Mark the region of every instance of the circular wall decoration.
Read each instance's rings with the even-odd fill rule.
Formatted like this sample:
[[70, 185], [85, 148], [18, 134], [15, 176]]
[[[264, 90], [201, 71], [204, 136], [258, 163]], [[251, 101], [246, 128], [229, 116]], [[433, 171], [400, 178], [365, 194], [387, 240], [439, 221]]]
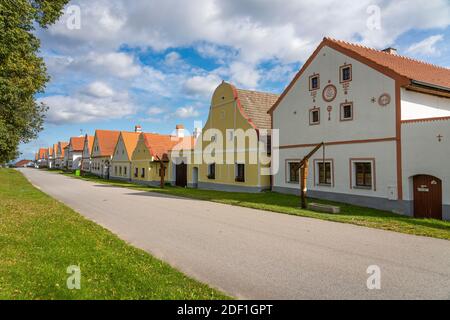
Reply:
[[389, 105], [391, 101], [391, 96], [389, 94], [385, 93], [381, 95], [378, 100], [379, 105], [384, 107], [385, 106]]
[[337, 95], [337, 90], [335, 86], [331, 84], [328, 84], [324, 89], [322, 94], [324, 101], [329, 102], [330, 102], [334, 101]]

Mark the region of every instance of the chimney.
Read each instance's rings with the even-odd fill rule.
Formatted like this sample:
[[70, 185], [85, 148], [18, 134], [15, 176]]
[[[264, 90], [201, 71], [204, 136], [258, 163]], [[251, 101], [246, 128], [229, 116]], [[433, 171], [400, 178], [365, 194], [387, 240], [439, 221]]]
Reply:
[[135, 133], [142, 133], [142, 127], [140, 125], [136, 125], [135, 128]]
[[176, 134], [177, 138], [184, 138], [184, 129], [185, 129], [183, 125], [177, 125], [176, 128]]
[[203, 131], [199, 128], [195, 128], [193, 134], [194, 138], [197, 139], [199, 138], [202, 132]]
[[383, 50], [382, 51], [386, 53], [396, 55], [397, 53], [397, 49], [390, 47], [387, 48]]

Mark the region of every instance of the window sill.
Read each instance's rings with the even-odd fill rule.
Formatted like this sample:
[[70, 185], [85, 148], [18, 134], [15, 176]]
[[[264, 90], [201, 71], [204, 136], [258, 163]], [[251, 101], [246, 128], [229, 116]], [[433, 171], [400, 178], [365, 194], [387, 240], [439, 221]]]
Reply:
[[353, 189], [362, 190], [373, 190], [373, 188], [371, 187], [357, 186], [353, 186]]
[[324, 184], [318, 183], [320, 184], [316, 184], [316, 186], [321, 187], [333, 187], [333, 185], [331, 184]]

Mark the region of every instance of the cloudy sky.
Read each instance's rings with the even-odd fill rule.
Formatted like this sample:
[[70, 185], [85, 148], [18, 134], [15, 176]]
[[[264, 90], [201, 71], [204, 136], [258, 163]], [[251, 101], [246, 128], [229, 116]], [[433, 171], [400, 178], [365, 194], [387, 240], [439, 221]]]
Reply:
[[181, 122], [191, 131], [195, 120], [206, 121], [212, 91], [223, 80], [230, 81], [238, 87], [280, 93], [319, 43], [324, 36], [355, 42], [380, 49], [390, 46], [396, 47], [401, 54], [450, 68], [450, 1], [446, 0], [310, 0], [77, 0], [72, 0], [58, 23], [45, 30], [35, 31], [42, 41], [41, 55], [45, 58], [51, 79], [45, 92], [37, 97], [49, 106], [45, 128], [37, 140], [20, 147], [24, 157], [31, 157], [35, 150], [83, 133], [93, 134], [96, 129], [132, 130], [139, 123], [145, 131], [169, 133]]

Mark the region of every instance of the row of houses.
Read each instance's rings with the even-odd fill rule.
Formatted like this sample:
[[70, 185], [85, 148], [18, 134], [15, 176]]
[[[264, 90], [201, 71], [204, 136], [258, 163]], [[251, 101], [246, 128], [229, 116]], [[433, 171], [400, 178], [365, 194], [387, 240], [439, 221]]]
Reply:
[[[170, 135], [143, 132], [138, 125], [133, 132], [97, 130], [94, 136], [74, 137], [68, 142], [59, 142], [51, 148], [39, 150], [37, 157], [44, 167], [77, 169], [107, 178], [128, 180], [143, 184], [158, 185], [163, 181], [178, 186], [226, 191], [257, 192], [272, 190], [276, 192], [298, 194], [305, 190], [308, 196], [391, 211], [410, 216], [450, 220], [450, 167], [447, 163], [450, 155], [450, 69], [433, 65], [398, 55], [394, 49], [378, 50], [328, 38], [324, 39], [281, 95], [239, 89], [229, 83], [222, 82], [213, 93], [208, 118], [204, 126], [189, 135], [181, 125]], [[244, 139], [236, 145], [236, 138], [244, 132]]]

